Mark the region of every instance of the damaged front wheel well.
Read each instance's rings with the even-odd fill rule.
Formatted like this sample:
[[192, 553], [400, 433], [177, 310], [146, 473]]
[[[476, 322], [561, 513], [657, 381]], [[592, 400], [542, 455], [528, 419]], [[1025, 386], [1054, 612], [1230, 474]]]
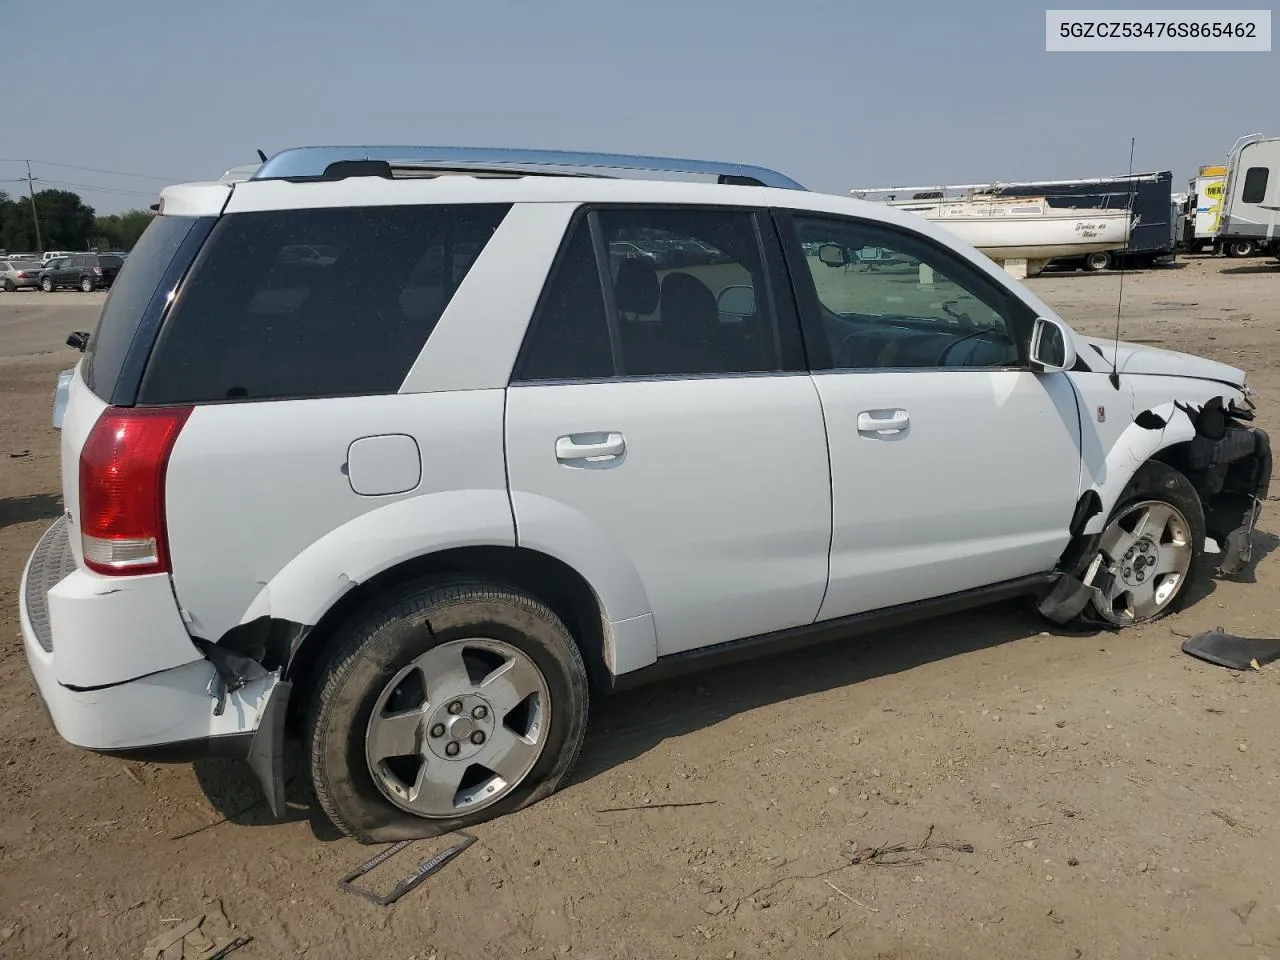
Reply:
[[562, 561], [536, 551], [517, 547], [478, 546], [457, 548], [409, 560], [353, 587], [307, 632], [289, 658], [286, 674], [301, 694], [293, 699], [300, 711], [317, 665], [323, 662], [325, 652], [344, 626], [390, 591], [406, 582], [432, 576], [459, 576], [491, 578], [526, 591], [549, 606], [564, 623], [578, 645], [594, 685], [607, 686], [609, 676], [604, 653], [605, 636], [600, 606], [593, 590], [580, 574]]

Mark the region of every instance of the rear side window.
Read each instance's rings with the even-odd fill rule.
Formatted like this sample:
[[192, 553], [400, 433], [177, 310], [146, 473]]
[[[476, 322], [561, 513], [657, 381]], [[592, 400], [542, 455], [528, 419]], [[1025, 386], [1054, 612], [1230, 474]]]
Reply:
[[[159, 291], [184, 240], [200, 220], [190, 217], [159, 215], [147, 226], [115, 280], [87, 348], [84, 370], [87, 385], [99, 397], [110, 402], [116, 398], [117, 385], [135, 339], [154, 296], [160, 304], [166, 291]], [[130, 390], [138, 385], [135, 378]]]
[[460, 283], [511, 205], [361, 207], [258, 212], [227, 215], [215, 227], [172, 308], [147, 369], [138, 400], [154, 404], [277, 399], [391, 393], [399, 387]]
[[1262, 203], [1265, 197], [1269, 171], [1266, 167], [1254, 167], [1248, 169], [1245, 176], [1241, 200], [1246, 203]]

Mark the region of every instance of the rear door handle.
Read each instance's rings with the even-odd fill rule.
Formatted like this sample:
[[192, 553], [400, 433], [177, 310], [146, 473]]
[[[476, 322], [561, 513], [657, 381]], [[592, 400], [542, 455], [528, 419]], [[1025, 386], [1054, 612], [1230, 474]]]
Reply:
[[880, 435], [887, 435], [901, 432], [909, 426], [910, 421], [908, 412], [901, 409], [864, 411], [858, 414], [857, 427], [859, 432]]
[[557, 439], [555, 449], [557, 460], [563, 463], [569, 463], [585, 461], [602, 462], [619, 459], [626, 451], [625, 439], [621, 433], [610, 432], [608, 433], [584, 433], [562, 436]]

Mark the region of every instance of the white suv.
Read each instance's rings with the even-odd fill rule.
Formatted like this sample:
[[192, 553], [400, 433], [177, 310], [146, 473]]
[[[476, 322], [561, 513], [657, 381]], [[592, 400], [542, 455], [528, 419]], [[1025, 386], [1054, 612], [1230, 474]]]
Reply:
[[[213, 753], [249, 758], [277, 813], [283, 805], [281, 750], [286, 727], [302, 736], [320, 803], [339, 828], [368, 842], [435, 834], [518, 809], [550, 794], [568, 777], [586, 731], [589, 694], [1026, 593], [1049, 618], [1118, 627], [1157, 619], [1178, 604], [1208, 535], [1221, 545], [1224, 568], [1241, 566], [1272, 462], [1240, 369], [1182, 354], [1083, 337], [975, 249], [910, 212], [812, 192], [768, 169], [657, 158], [418, 148], [297, 148], [272, 157], [247, 179], [173, 186], [118, 277], [82, 360], [60, 380], [64, 514], [40, 541], [23, 576], [21, 624], [31, 671], [60, 735], [83, 748], [126, 756], [181, 759]], [[703, 184], [633, 176], [635, 169], [715, 177]]]

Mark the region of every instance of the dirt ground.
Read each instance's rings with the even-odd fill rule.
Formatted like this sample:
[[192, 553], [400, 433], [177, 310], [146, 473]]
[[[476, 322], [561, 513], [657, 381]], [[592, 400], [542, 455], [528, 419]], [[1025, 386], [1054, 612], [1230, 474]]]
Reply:
[[[292, 764], [287, 822], [270, 823], [249, 774], [237, 764], [146, 765], [101, 758], [63, 744], [39, 708], [17, 636], [18, 577], [29, 550], [60, 508], [56, 433], [49, 425], [53, 381], [78, 355], [60, 344], [70, 330], [92, 328], [101, 295], [0, 294], [0, 916], [0, 958], [139, 957], [148, 939], [204, 913], [253, 937], [234, 960], [297, 957], [755, 958], [760, 956], [930, 958], [1280, 957], [1280, 841], [1270, 824], [1276, 814], [1280, 664], [1238, 676], [1180, 653], [1181, 637], [1214, 626], [1253, 636], [1280, 633], [1277, 509], [1268, 504], [1255, 545], [1256, 570], [1231, 583], [1202, 575], [1191, 607], [1159, 624], [1114, 635], [1058, 635], [1017, 605], [1002, 606], [627, 694], [600, 705], [574, 784], [537, 807], [478, 828], [479, 842], [393, 907], [383, 908], [339, 890], [337, 878], [376, 851], [335, 835], [314, 804], [300, 762]], [[1280, 264], [1186, 257], [1178, 266], [1125, 277], [1123, 336], [1241, 365], [1260, 394], [1260, 424], [1280, 437]], [[1078, 273], [1036, 277], [1027, 283], [1085, 333], [1113, 334], [1119, 276]], [[897, 865], [851, 861], [858, 848], [906, 843]], [[403, 875], [440, 845], [423, 843], [399, 855], [384, 883]]]

